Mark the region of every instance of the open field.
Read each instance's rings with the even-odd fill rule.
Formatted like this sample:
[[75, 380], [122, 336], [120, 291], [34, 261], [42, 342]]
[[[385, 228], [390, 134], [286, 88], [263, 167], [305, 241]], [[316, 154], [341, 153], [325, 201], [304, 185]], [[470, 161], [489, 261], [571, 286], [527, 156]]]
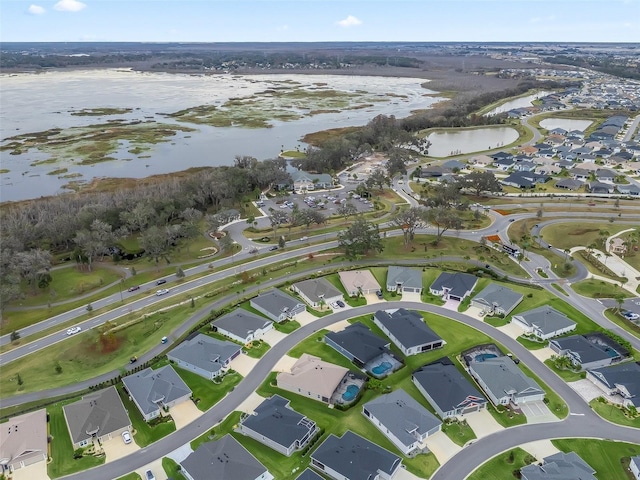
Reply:
[[626, 298], [632, 297], [632, 294], [618, 285], [595, 279], [586, 279], [572, 284], [571, 287], [575, 292], [581, 295], [592, 298], [612, 298], [620, 295]]
[[562, 250], [578, 246], [588, 247], [590, 245], [597, 245], [597, 249], [602, 249], [602, 241], [608, 237], [624, 230], [631, 228], [637, 228], [636, 225], [620, 223], [616, 222], [612, 224], [608, 222], [596, 223], [556, 223], [543, 227], [540, 233], [546, 242]]

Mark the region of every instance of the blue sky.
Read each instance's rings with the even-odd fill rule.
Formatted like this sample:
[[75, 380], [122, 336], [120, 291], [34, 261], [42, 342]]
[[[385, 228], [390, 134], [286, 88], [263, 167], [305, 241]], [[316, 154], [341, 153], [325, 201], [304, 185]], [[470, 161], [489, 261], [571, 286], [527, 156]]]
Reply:
[[388, 41], [467, 41], [488, 42], [492, 41], [607, 42], [640, 42], [640, 0], [381, 0], [282, 0], [52, 0], [0, 0], [0, 41], [66, 41], [235, 42]]

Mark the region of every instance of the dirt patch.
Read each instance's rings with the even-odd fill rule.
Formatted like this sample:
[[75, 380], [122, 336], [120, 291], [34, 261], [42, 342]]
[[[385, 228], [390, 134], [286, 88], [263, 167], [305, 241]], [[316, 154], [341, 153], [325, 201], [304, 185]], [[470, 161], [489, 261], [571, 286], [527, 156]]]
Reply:
[[123, 338], [117, 335], [111, 334], [107, 334], [99, 336], [99, 350], [101, 354], [109, 354], [114, 352], [118, 350], [122, 344]]

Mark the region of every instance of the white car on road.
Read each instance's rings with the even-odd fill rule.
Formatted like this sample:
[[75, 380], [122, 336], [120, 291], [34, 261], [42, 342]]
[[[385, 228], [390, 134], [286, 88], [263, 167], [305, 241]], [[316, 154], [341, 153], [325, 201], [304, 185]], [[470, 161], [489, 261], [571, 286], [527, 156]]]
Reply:
[[72, 327], [70, 328], [66, 331], [67, 335], [73, 335], [80, 332], [81, 331], [81, 327], [77, 326], [76, 327]]
[[169, 289], [161, 289], [156, 292], [156, 296], [161, 296], [166, 294], [169, 293]]

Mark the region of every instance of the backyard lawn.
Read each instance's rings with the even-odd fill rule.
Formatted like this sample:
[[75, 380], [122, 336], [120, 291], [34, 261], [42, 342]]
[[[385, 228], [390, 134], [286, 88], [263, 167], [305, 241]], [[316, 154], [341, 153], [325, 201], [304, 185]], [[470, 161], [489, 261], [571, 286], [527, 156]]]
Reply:
[[558, 440], [552, 440], [553, 445], [560, 450], [566, 453], [573, 451], [589, 464], [596, 472], [596, 476], [603, 480], [629, 480], [629, 477], [623, 468], [621, 460], [633, 456], [640, 454], [640, 445], [602, 440], [590, 439], [560, 439]]

